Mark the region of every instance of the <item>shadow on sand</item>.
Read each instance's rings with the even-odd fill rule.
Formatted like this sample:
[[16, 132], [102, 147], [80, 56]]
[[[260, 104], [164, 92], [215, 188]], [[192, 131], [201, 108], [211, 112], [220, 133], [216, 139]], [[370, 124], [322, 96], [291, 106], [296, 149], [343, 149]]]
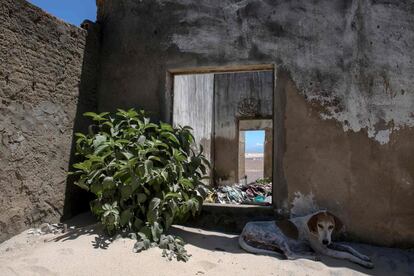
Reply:
[[[370, 257], [375, 265], [375, 269], [367, 269], [358, 265], [345, 260], [341, 260], [323, 256], [321, 262], [326, 266], [332, 268], [334, 273], [336, 268], [345, 268], [349, 269], [349, 273], [358, 272], [370, 275], [414, 275], [414, 251], [380, 247], [363, 244], [351, 243], [346, 243], [364, 254]], [[214, 253], [243, 254], [248, 254], [238, 246], [238, 236], [233, 234], [228, 234], [220, 232], [216, 232], [181, 226], [172, 226], [168, 233], [179, 236], [188, 244]], [[50, 240], [56, 242], [63, 242], [76, 239], [84, 235], [91, 236], [95, 236], [91, 244], [93, 248], [107, 250], [116, 238], [105, 235], [102, 227], [90, 213], [85, 213], [65, 222], [69, 228], [74, 228]], [[280, 258], [274, 257], [276, 261], [297, 262], [288, 260], [281, 256]], [[304, 262], [313, 262], [306, 259]]]
[[[346, 268], [350, 270], [350, 273], [354, 272], [358, 272], [370, 275], [414, 275], [414, 252], [410, 251], [390, 248], [378, 247], [364, 244], [346, 243], [360, 252], [369, 256], [375, 265], [374, 269], [368, 269], [356, 264], [350, 262], [346, 260], [335, 259], [327, 256], [322, 256], [321, 263], [331, 268]], [[182, 237], [186, 243], [205, 250], [225, 252], [233, 254], [248, 254], [238, 246], [238, 236], [214, 232], [203, 231], [199, 229], [177, 226], [171, 228], [170, 233]], [[282, 257], [273, 257], [276, 259], [291, 262]], [[307, 260], [305, 262], [312, 262]]]
[[52, 239], [51, 241], [58, 242], [64, 242], [70, 240], [74, 240], [82, 236], [95, 236], [92, 242], [92, 247], [96, 249], [108, 249], [109, 245], [114, 241], [115, 237], [108, 236], [104, 233], [102, 225], [99, 224], [91, 213], [85, 213], [65, 222], [68, 226], [68, 231]]

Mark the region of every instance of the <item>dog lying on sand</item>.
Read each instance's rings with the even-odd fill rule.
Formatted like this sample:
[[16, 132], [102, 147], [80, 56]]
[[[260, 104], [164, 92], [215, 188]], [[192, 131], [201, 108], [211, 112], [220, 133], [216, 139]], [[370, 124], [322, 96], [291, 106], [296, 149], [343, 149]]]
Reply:
[[[338, 218], [329, 212], [325, 211], [318, 211], [309, 215], [297, 217], [282, 221], [273, 221], [251, 222], [246, 224], [239, 238], [239, 245], [249, 253], [285, 256], [290, 260], [302, 258], [318, 261], [320, 255], [324, 255], [351, 261], [367, 268], [374, 268], [370, 258], [360, 253], [348, 245], [333, 243], [331, 239], [331, 233], [341, 231], [343, 224]], [[312, 249], [315, 253], [311, 253]]]

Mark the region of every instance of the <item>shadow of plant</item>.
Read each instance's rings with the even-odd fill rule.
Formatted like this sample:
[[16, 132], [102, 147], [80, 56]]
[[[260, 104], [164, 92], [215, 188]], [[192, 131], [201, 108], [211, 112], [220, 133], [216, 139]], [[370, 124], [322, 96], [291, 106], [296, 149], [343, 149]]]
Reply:
[[112, 242], [114, 241], [115, 237], [109, 236], [105, 233], [101, 224], [96, 222], [96, 218], [92, 214], [88, 213], [83, 213], [85, 214], [80, 215], [74, 220], [70, 220], [65, 223], [69, 226], [67, 231], [52, 239], [51, 241], [58, 242], [63, 242], [76, 239], [82, 236], [90, 236], [97, 235], [91, 243], [93, 248], [98, 249], [107, 249]]
[[94, 224], [89, 226], [70, 229], [66, 232], [51, 240], [55, 242], [64, 242], [69, 240], [73, 240], [85, 235], [89, 236], [96, 235], [95, 240], [91, 242], [94, 249], [107, 249], [114, 239], [115, 238], [107, 235], [103, 232], [103, 227], [99, 224]]
[[112, 239], [110, 238], [108, 239], [107, 237], [99, 236], [94, 238], [96, 239], [93, 241], [92, 242], [93, 247], [96, 249], [107, 249], [112, 241]]

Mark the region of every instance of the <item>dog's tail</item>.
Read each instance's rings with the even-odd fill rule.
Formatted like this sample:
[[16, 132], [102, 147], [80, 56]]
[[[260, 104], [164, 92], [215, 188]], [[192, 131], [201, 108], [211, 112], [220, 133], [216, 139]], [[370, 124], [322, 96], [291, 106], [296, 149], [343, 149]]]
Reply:
[[283, 257], [283, 255], [281, 253], [269, 250], [256, 248], [247, 244], [244, 239], [242, 233], [239, 237], [239, 244], [241, 248], [250, 253], [257, 254], [267, 255], [279, 257]]

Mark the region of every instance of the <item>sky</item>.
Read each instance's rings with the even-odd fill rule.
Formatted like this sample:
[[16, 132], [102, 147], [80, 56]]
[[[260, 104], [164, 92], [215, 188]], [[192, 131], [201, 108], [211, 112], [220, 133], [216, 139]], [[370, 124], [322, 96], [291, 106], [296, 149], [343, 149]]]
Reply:
[[45, 11], [65, 21], [74, 25], [79, 26], [86, 18], [94, 22], [96, 18], [96, 7], [95, 0], [28, 0], [33, 4], [39, 7]]
[[245, 151], [248, 153], [263, 153], [264, 151], [264, 145], [265, 131], [246, 131], [245, 134]]

